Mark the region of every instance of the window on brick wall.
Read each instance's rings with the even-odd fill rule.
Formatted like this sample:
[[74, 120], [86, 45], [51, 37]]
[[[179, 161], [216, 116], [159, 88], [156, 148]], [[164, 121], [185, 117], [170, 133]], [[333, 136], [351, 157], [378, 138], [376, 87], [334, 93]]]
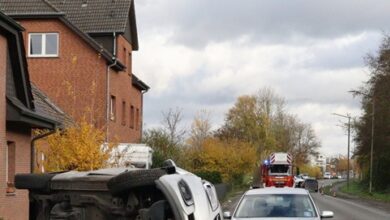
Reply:
[[134, 110], [134, 106], [132, 105], [131, 104], [130, 111], [130, 128], [132, 128], [133, 130], [134, 126], [134, 114], [135, 114]]
[[126, 125], [126, 102], [124, 101], [122, 101], [122, 125]]
[[139, 130], [140, 124], [140, 112], [138, 108], [136, 110], [136, 123], [135, 127], [136, 125], [136, 130]]
[[58, 42], [59, 36], [58, 38], [58, 33], [30, 33], [29, 36], [29, 54], [28, 52], [29, 57], [57, 57], [58, 55]]
[[15, 161], [16, 155], [15, 156], [16, 153], [15, 142], [7, 142], [6, 158], [7, 160], [6, 164], [7, 166], [6, 170], [7, 174], [6, 173], [7, 187], [6, 192], [9, 193], [14, 193], [15, 191], [14, 182], [16, 159]]
[[115, 121], [116, 117], [116, 97], [112, 95], [111, 94], [110, 103], [110, 120]]

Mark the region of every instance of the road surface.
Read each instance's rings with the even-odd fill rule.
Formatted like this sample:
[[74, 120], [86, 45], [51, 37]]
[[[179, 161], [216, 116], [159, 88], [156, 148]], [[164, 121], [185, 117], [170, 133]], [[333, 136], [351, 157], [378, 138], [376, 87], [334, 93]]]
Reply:
[[383, 220], [390, 220], [390, 210], [384, 210], [374, 207], [369, 206], [368, 204], [364, 204], [353, 201], [319, 194], [320, 193], [311, 193], [312, 196], [316, 205], [317, 205], [319, 209], [323, 211], [328, 210], [334, 212], [334, 220]]

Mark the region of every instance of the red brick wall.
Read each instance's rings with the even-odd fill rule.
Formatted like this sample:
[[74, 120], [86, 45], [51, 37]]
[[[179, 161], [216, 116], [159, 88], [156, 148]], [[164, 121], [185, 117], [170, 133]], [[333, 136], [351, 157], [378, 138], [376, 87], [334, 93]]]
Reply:
[[[5, 188], [0, 188], [0, 217], [2, 217], [6, 220], [19, 220], [28, 219], [29, 208], [28, 207], [28, 190], [16, 190], [14, 194], [7, 194]], [[8, 130], [6, 134], [6, 140], [11, 141], [15, 143], [15, 152], [16, 156], [15, 167], [15, 173], [30, 173], [30, 147], [31, 133], [29, 128], [22, 128], [18, 127], [18, 132]], [[5, 178], [1, 182], [5, 182]]]
[[[131, 45], [124, 37], [120, 35], [117, 42], [117, 56], [120, 61], [128, 67], [123, 71], [117, 72], [111, 70], [110, 79], [110, 94], [116, 97], [116, 121], [110, 121], [109, 127], [109, 131], [110, 139], [115, 139], [119, 142], [126, 143], [128, 142], [133, 143], [138, 143], [141, 137], [142, 113], [142, 96], [141, 92], [132, 85], [132, 69], [131, 71], [132, 64], [130, 54], [132, 53], [132, 49]], [[134, 128], [130, 128], [130, 106], [134, 106], [134, 111], [136, 115], [136, 109], [139, 109], [140, 118], [138, 127], [135, 124]], [[126, 106], [126, 118], [125, 123], [122, 123], [122, 102], [125, 102]], [[136, 117], [134, 115], [134, 120]]]
[[6, 144], [6, 108], [5, 89], [6, 85], [5, 81], [6, 73], [6, 64], [7, 42], [4, 37], [0, 35], [0, 218], [5, 216], [4, 215], [6, 202], [5, 198], [6, 186], [6, 156], [5, 152]]
[[[96, 126], [101, 127], [105, 127], [106, 117], [106, 71], [107, 65], [105, 60], [99, 56], [97, 52], [88, 45], [76, 34], [60, 21], [55, 19], [45, 20], [33, 19], [35, 20], [19, 20], [25, 29], [25, 41], [26, 49], [28, 46], [28, 33], [42, 33], [52, 32], [59, 33], [59, 57], [55, 58], [28, 58], [28, 66], [30, 74], [30, 80], [42, 90], [61, 108], [66, 112], [78, 120], [83, 116], [88, 115], [87, 119], [95, 122]], [[128, 68], [124, 71], [117, 72], [110, 69], [110, 94], [116, 96], [116, 120], [109, 123], [109, 141], [137, 143], [141, 136], [141, 129], [130, 128], [129, 124], [130, 116], [130, 106], [133, 105], [135, 109], [139, 109], [140, 115], [140, 124], [142, 124], [142, 97], [141, 92], [132, 86], [131, 79], [131, 68]], [[131, 67], [131, 62], [129, 59], [129, 54], [132, 50], [131, 46], [123, 36], [118, 36], [118, 46], [117, 44], [118, 57], [125, 65]], [[122, 126], [122, 101], [126, 101], [127, 118], [126, 123]], [[126, 47], [126, 54], [123, 52]]]
[[24, 33], [26, 52], [28, 47], [28, 33], [43, 33], [54, 32], [59, 34], [59, 56], [54, 58], [28, 58], [28, 64], [30, 80], [48, 95], [58, 106], [77, 120], [85, 116], [89, 120], [99, 127], [105, 126], [105, 98], [106, 91], [105, 87], [106, 69], [106, 61], [82, 39], [59, 20], [55, 19], [50, 19], [40, 20], [36, 19], [34, 20], [20, 20], [21, 24], [26, 30]]
[[7, 141], [11, 141], [15, 142], [15, 151], [16, 157], [15, 168], [15, 172], [23, 172], [25, 173], [30, 171], [30, 142], [31, 136], [30, 129], [26, 128], [18, 128], [18, 133], [9, 131], [6, 130], [6, 101], [5, 96], [6, 82], [5, 84], [6, 76], [6, 67], [7, 43], [5, 38], [0, 35], [0, 218], [4, 218], [6, 220], [19, 220], [28, 219], [28, 196], [27, 191], [22, 190], [18, 190], [13, 194], [6, 194], [7, 185], [6, 180], [6, 166], [6, 156]]

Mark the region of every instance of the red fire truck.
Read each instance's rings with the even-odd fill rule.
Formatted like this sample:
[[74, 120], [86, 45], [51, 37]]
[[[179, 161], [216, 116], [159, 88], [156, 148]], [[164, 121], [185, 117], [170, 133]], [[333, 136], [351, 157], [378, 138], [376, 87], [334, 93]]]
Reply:
[[288, 153], [278, 152], [276, 153], [272, 153], [267, 159], [262, 162], [261, 168], [262, 182], [264, 187], [272, 187], [270, 186], [279, 187], [294, 187], [294, 182], [292, 162], [292, 156]]

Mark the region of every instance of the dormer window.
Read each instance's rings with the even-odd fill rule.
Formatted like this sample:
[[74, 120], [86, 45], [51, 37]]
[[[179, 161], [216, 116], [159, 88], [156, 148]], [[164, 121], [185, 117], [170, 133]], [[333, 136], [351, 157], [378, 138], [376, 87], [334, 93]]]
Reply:
[[29, 36], [29, 57], [58, 57], [58, 33], [30, 33]]

